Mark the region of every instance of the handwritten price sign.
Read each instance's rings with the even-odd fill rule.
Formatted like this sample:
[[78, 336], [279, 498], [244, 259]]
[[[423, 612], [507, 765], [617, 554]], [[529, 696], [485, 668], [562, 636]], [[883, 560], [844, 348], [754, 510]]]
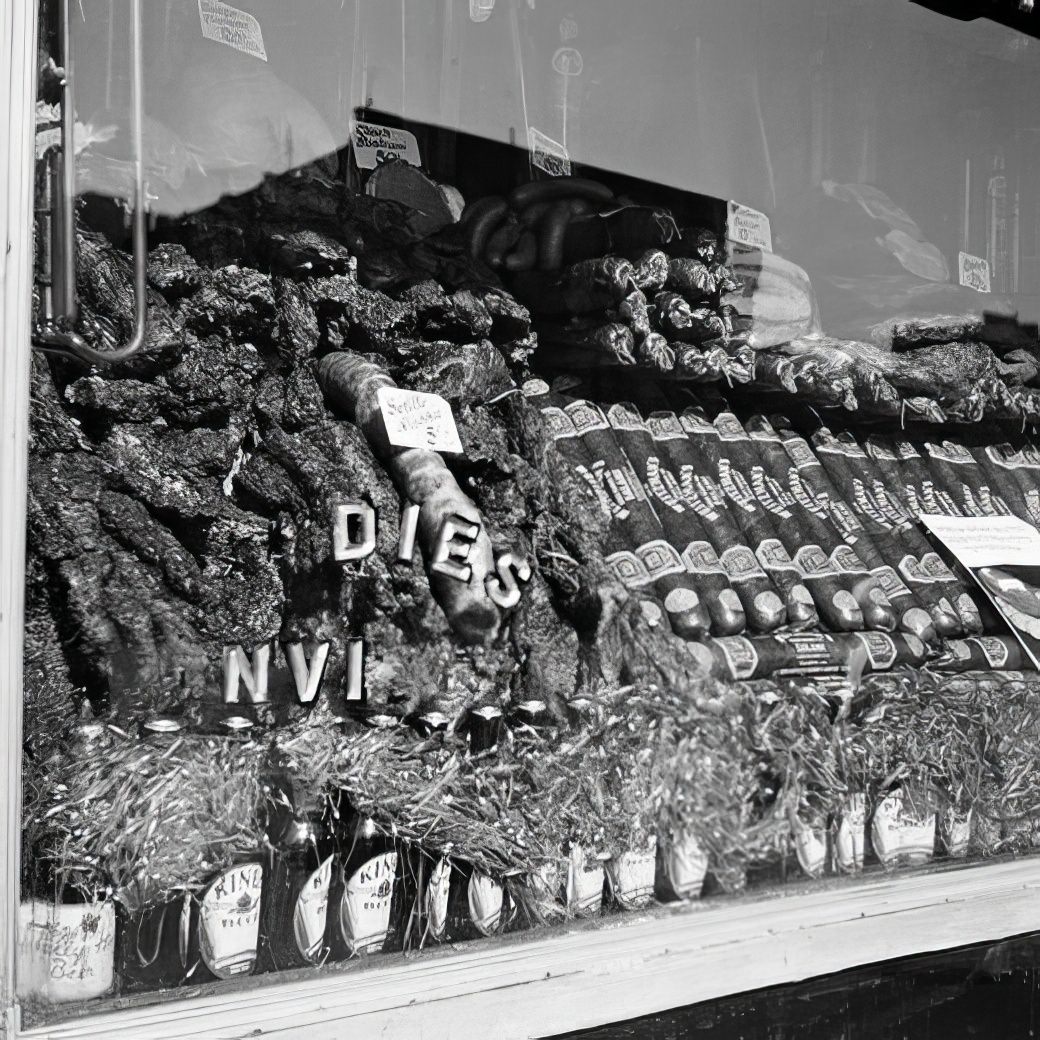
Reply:
[[202, 34], [205, 38], [221, 43], [266, 62], [267, 58], [260, 23], [253, 15], [235, 8], [219, 0], [198, 0], [198, 4]]
[[984, 258], [969, 254], [962, 251], [959, 255], [959, 284], [983, 293], [991, 293], [990, 267], [988, 261]]
[[401, 447], [411, 447], [458, 454], [463, 451], [450, 406], [447, 401], [437, 395], [391, 387], [382, 387], [376, 393], [390, 444]]
[[771, 230], [768, 216], [749, 207], [730, 201], [727, 207], [727, 219], [726, 238], [736, 244], [749, 249], [759, 249], [772, 252]]
[[407, 131], [364, 122], [355, 122], [351, 133], [356, 165], [361, 169], [374, 169], [381, 163], [393, 158], [401, 159], [415, 166], [422, 165], [417, 140], [413, 134]]

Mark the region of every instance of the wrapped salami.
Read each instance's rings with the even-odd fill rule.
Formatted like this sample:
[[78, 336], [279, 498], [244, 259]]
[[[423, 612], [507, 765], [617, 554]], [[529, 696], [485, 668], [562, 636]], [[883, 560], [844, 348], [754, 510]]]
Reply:
[[744, 424], [754, 444], [758, 465], [752, 466], [750, 473], [752, 487], [762, 504], [776, 516], [779, 540], [801, 566], [804, 582], [812, 594], [822, 619], [835, 631], [855, 630], [864, 627], [889, 631], [896, 627], [897, 617], [884, 590], [852, 547], [815, 511], [806, 507], [804, 499], [790, 494], [793, 466], [779, 436], [763, 416], [754, 416]]
[[703, 434], [690, 432], [700, 429], [705, 420], [697, 416], [679, 418], [672, 412], [654, 412], [648, 419], [660, 460], [666, 460], [672, 473], [677, 474], [685, 505], [700, 518], [703, 537], [689, 542], [682, 552], [696, 572], [708, 574], [721, 570], [730, 587], [721, 589], [716, 598], [716, 616], [736, 619], [742, 612], [753, 631], [770, 631], [779, 626], [787, 616], [787, 611], [771, 580], [762, 569], [732, 517], [710, 461], [697, 447]]
[[634, 592], [657, 599], [664, 604], [674, 631], [684, 637], [696, 638], [709, 631], [709, 621], [696, 589], [678, 552], [667, 541], [639, 480], [612, 436], [608, 422], [594, 406], [581, 401], [569, 402], [554, 395], [545, 395], [541, 407], [560, 453], [590, 487], [604, 513], [610, 520], [604, 558], [623, 585]]
[[695, 430], [701, 451], [711, 460], [719, 488], [727, 500], [730, 512], [760, 565], [769, 576], [783, 599], [788, 622], [804, 624], [817, 620], [817, 611], [798, 565], [777, 536], [777, 518], [759, 501], [746, 474], [754, 467], [755, 454], [748, 435], [732, 412], [720, 411], [711, 422], [702, 408], [687, 408], [683, 414], [683, 422], [691, 436]]
[[852, 547], [897, 613], [898, 627], [928, 641], [935, 638], [930, 616], [892, 566], [885, 561], [880, 550], [860, 519], [845, 502], [807, 442], [794, 431], [783, 426], [785, 419], [774, 417], [773, 421], [792, 465], [788, 473], [789, 489], [794, 498], [823, 522], [827, 523]]
[[699, 501], [687, 495], [688, 488], [663, 455], [658, 438], [666, 442], [669, 437], [686, 439], [681, 426], [673, 417], [673, 425], [655, 415], [644, 420], [634, 405], [617, 404], [608, 409], [607, 416], [612, 428], [660, 521], [666, 538], [680, 553], [711, 619], [711, 629], [716, 634], [734, 634], [744, 630], [744, 613], [706, 536], [704, 518], [697, 510]]
[[[886, 476], [890, 487], [896, 495], [903, 489], [908, 512], [915, 518], [921, 512], [959, 515], [960, 511], [949, 495], [936, 484], [935, 475], [913, 443], [906, 439], [889, 440], [871, 436], [864, 443], [865, 449]], [[957, 577], [934, 551], [929, 549], [921, 555], [920, 562], [923, 572], [934, 579], [946, 594], [939, 604], [942, 611], [955, 613], [964, 631], [970, 634], [981, 634], [983, 627], [979, 610], [966, 585]], [[923, 545], [928, 543], [921, 532], [917, 532]]]
[[836, 487], [849, 489], [847, 501], [886, 561], [895, 562], [897, 572], [928, 612], [931, 626], [913, 625], [922, 639], [933, 633], [946, 636], [961, 634], [960, 620], [950, 607], [940, 604], [945, 597], [932, 578], [922, 570], [918, 556], [930, 551], [930, 547], [899, 500], [891, 494], [883, 476], [870, 466], [867, 455], [853, 438], [833, 436], [827, 428], [821, 426], [811, 437], [812, 448]]
[[853, 662], [865, 660], [865, 671], [886, 671], [901, 665], [920, 666], [928, 657], [928, 650], [921, 640], [911, 634], [874, 632], [831, 634], [815, 632], [796, 632], [754, 637], [737, 636], [708, 639], [707, 645], [712, 654], [715, 676], [734, 681], [772, 677], [845, 675]]

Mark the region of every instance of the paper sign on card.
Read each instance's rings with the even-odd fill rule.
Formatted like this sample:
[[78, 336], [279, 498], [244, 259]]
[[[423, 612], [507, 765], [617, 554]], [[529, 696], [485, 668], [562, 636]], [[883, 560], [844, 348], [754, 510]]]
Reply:
[[990, 267], [988, 261], [984, 258], [969, 254], [962, 251], [958, 253], [959, 259], [959, 284], [983, 293], [991, 293]]
[[355, 122], [351, 133], [355, 162], [360, 169], [374, 169], [381, 163], [391, 159], [403, 160], [415, 166], [421, 166], [420, 153], [416, 137], [408, 131], [365, 122]]
[[232, 48], [262, 60], [267, 61], [260, 23], [254, 16], [219, 0], [198, 0], [199, 11], [202, 33], [205, 38], [222, 43]]
[[952, 517], [922, 513], [920, 520], [954, 555], [967, 570], [992, 605], [1005, 621], [1034, 667], [1040, 668], [1040, 531], [1023, 520], [1013, 517]]
[[399, 447], [411, 447], [458, 454], [463, 451], [450, 406], [446, 400], [434, 394], [406, 390], [394, 387], [381, 387], [376, 393], [390, 444]]
[[772, 253], [772, 246], [770, 222], [766, 215], [749, 207], [730, 201], [727, 205], [727, 218], [726, 235], [727, 239], [739, 245], [752, 249], [756, 248]]
[[1008, 516], [986, 517], [957, 517], [935, 514], [920, 514], [920, 520], [954, 555], [965, 567], [1012, 566], [1040, 566], [1040, 531], [1024, 520]]
[[571, 176], [571, 162], [566, 148], [532, 126], [528, 128], [528, 136], [530, 160], [533, 166], [544, 171], [551, 176]]

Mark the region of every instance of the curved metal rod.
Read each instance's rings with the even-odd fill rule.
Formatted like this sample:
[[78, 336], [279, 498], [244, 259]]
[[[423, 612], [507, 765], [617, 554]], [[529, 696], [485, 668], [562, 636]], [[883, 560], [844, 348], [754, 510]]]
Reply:
[[[109, 364], [123, 361], [140, 352], [145, 342], [147, 319], [146, 265], [147, 261], [146, 205], [143, 152], [143, 81], [141, 0], [131, 0], [131, 131], [134, 169], [133, 260], [135, 304], [134, 327], [130, 341], [123, 346], [112, 350], [99, 350], [92, 347], [75, 331], [50, 324], [37, 331], [33, 344], [45, 351], [72, 355], [94, 364]], [[63, 105], [63, 209], [62, 304], [64, 321], [71, 324], [76, 318], [75, 275], [76, 253], [74, 210], [75, 182], [74, 101], [72, 87], [71, 35], [67, 0], [63, 5], [63, 38], [65, 74]]]

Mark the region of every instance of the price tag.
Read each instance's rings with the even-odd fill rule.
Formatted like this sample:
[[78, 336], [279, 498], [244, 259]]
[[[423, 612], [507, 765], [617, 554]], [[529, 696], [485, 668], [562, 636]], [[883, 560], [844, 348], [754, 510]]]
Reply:
[[219, 0], [198, 0], [198, 4], [202, 33], [205, 38], [218, 42], [262, 60], [267, 61], [260, 22], [253, 16]]
[[476, 23], [481, 23], [487, 20], [491, 15], [494, 8], [495, 0], [469, 0], [469, 16], [472, 21]]
[[991, 293], [990, 267], [988, 261], [984, 258], [969, 254], [962, 251], [958, 253], [959, 261], [959, 284], [983, 293]]
[[421, 166], [421, 159], [417, 140], [413, 134], [407, 131], [364, 122], [355, 122], [351, 134], [355, 160], [358, 167], [362, 169], [373, 169], [381, 163], [393, 158], [401, 159], [415, 166]]
[[390, 444], [394, 446], [422, 448], [427, 450], [460, 454], [462, 447], [450, 406], [447, 401], [437, 395], [391, 387], [382, 387], [376, 393]]
[[568, 152], [564, 146], [553, 140], [535, 128], [529, 127], [528, 132], [529, 152], [532, 165], [542, 170], [552, 176], [571, 176], [571, 164]]
[[769, 219], [766, 215], [749, 207], [730, 201], [728, 205], [726, 236], [728, 240], [744, 247], [772, 252], [771, 232]]

